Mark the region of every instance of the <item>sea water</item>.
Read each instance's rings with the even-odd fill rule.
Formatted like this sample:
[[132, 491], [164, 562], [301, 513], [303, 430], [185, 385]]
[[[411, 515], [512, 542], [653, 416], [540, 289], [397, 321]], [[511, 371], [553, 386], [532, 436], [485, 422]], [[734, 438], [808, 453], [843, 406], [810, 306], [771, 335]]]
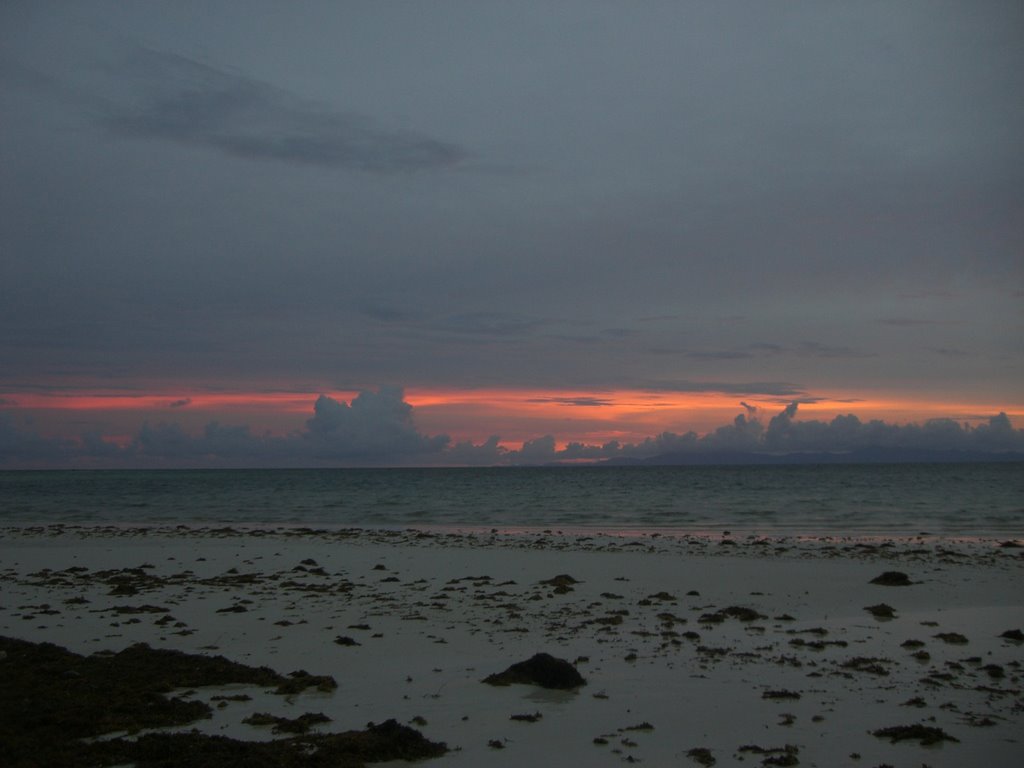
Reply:
[[544, 528], [596, 530], [733, 531], [821, 534], [930, 534], [942, 536], [1024, 536], [1024, 464], [1016, 463], [675, 467], [625, 467], [591, 466], [507, 468], [58, 471], [0, 471], [0, 524], [234, 524], [314, 526]]

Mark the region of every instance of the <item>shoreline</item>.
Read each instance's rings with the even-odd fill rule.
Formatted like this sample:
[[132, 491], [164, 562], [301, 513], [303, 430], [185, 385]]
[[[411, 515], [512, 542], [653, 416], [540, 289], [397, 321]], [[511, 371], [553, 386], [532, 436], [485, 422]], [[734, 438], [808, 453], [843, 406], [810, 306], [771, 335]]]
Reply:
[[[999, 539], [756, 536], [735, 530], [704, 537], [645, 531], [640, 537], [598, 532], [519, 531], [296, 527], [64, 525], [0, 527], [0, 635], [56, 643], [78, 653], [120, 650], [138, 642], [192, 653], [221, 654], [234, 661], [335, 676], [339, 690], [272, 702], [257, 689], [249, 702], [231, 702], [195, 725], [201, 732], [250, 739], [273, 738], [268, 729], [240, 722], [261, 709], [283, 717], [320, 711], [332, 719], [323, 732], [341, 731], [395, 718], [448, 745], [453, 751], [424, 765], [549, 765], [692, 764], [705, 748], [720, 764], [785, 759], [821, 766], [1016, 764], [1024, 754], [1023, 645], [1000, 634], [1024, 628], [1024, 551]], [[575, 663], [589, 684], [573, 693], [517, 685], [495, 690], [479, 680], [542, 651]], [[913, 724], [934, 726], [960, 740], [931, 746], [873, 736], [878, 729]], [[910, 586], [872, 585], [871, 579], [891, 570], [908, 574]], [[883, 603], [896, 609], [892, 619], [879, 618], [864, 609]], [[745, 745], [773, 751], [789, 745], [798, 752], [740, 751]], [[509, 717], [540, 714], [533, 722]]]

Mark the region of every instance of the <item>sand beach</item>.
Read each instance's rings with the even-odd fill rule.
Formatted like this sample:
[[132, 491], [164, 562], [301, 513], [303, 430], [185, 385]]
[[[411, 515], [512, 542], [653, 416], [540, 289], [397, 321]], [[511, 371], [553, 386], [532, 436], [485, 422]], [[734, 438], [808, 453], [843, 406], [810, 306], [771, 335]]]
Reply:
[[[191, 686], [160, 695], [195, 707], [197, 718], [170, 729], [261, 743], [299, 733], [342, 733], [394, 721], [441, 745], [423, 765], [451, 766], [670, 765], [933, 766], [1013, 766], [1024, 760], [1024, 548], [1007, 539], [784, 537], [720, 532], [682, 535], [585, 531], [53, 525], [8, 527], [0, 531], [0, 636], [5, 644], [0, 664], [8, 727], [32, 707], [33, 691], [11, 691], [17, 658], [44, 642], [85, 657], [106, 658], [139, 646], [224, 659], [286, 675], [298, 670], [336, 682], [278, 694], [267, 680]], [[482, 681], [542, 652], [572, 665], [586, 684], [561, 689], [519, 682], [498, 687]]]

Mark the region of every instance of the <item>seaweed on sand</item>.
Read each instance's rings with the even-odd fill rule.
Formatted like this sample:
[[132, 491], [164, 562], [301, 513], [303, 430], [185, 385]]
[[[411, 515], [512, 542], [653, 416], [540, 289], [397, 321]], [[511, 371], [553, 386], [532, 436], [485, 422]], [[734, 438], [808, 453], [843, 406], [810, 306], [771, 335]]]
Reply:
[[915, 740], [926, 746], [946, 741], [958, 742], [959, 740], [945, 732], [940, 728], [915, 724], [913, 725], [895, 726], [879, 729], [872, 732], [875, 737], [888, 739], [893, 743], [906, 740]]
[[96, 737], [119, 732], [137, 733], [143, 729], [182, 726], [212, 714], [206, 702], [166, 696], [176, 689], [236, 683], [278, 687], [277, 692], [295, 692], [311, 686], [329, 690], [336, 685], [332, 678], [298, 673], [286, 678], [268, 667], [252, 667], [232, 662], [220, 656], [204, 656], [134, 645], [118, 653], [82, 656], [55, 645], [0, 637], [0, 764], [14, 768], [33, 766], [68, 766], [73, 768], [133, 763], [140, 768], [156, 766], [318, 766], [323, 765], [358, 766], [367, 761], [433, 756], [445, 753], [447, 747], [427, 741], [419, 732], [390, 721], [359, 732], [308, 735], [268, 742], [247, 742], [196, 733], [148, 733], [136, 739], [91, 740]]

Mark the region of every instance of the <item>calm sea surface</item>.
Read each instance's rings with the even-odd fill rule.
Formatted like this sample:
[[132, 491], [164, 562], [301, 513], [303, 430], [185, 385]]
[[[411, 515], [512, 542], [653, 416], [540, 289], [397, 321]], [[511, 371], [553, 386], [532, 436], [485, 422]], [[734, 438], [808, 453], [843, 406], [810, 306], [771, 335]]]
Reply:
[[955, 536], [1024, 536], [1024, 464], [897, 465], [680, 467], [642, 467], [116, 471], [0, 472], [0, 523], [186, 523], [277, 524], [323, 526], [449, 526], [594, 528], [602, 530], [665, 529], [685, 531], [734, 529], [748, 531], [799, 533], [926, 533]]

